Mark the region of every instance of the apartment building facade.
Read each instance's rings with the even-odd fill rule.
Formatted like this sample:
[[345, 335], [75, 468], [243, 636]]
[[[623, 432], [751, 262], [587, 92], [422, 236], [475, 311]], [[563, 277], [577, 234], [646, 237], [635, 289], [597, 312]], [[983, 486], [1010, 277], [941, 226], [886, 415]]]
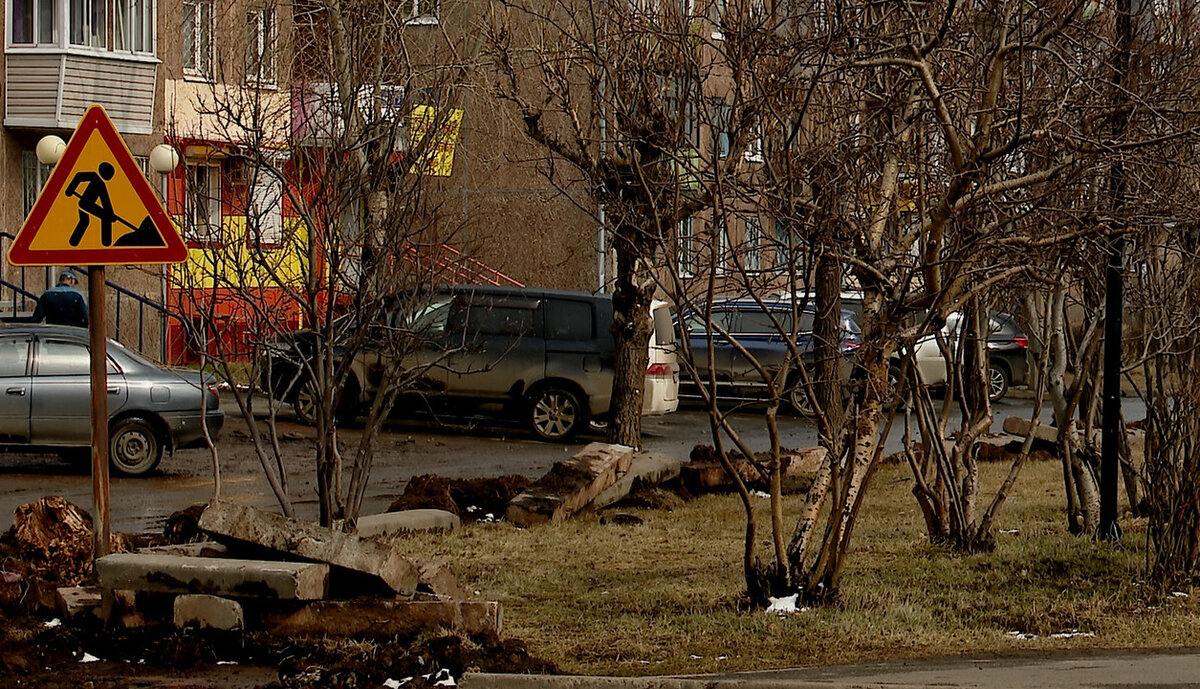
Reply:
[[[180, 289], [201, 289], [205, 286], [185, 277], [226, 242], [274, 241], [270, 233], [283, 233], [298, 220], [280, 188], [253, 188], [252, 177], [232, 162], [231, 149], [251, 143], [213, 109], [214, 99], [235, 92], [253, 92], [256, 101], [272, 104], [276, 116], [271, 125], [289, 134], [306, 125], [304, 103], [314, 83], [296, 81], [293, 74], [294, 14], [306, 10], [303, 4], [246, 1], [230, 3], [207, 0], [4, 0], [2, 57], [4, 113], [0, 144], [0, 232], [14, 236], [52, 168], [37, 162], [35, 146], [47, 134], [68, 138], [88, 105], [101, 103], [185, 233], [192, 260], [180, 267], [135, 266], [110, 269], [108, 278], [128, 291], [178, 312], [188, 300], [178, 298]], [[481, 89], [466, 83], [454, 105], [461, 112], [451, 154], [432, 182], [439, 197], [439, 221], [455, 227], [456, 246], [445, 247], [479, 268], [527, 285], [598, 289], [597, 228], [586, 208], [587, 198], [567, 199], [528, 162], [537, 157], [502, 105]], [[444, 3], [422, 0], [403, 10], [410, 15], [400, 24], [414, 45], [427, 44], [436, 60], [438, 43], [463, 45], [471, 34], [471, 19], [483, 5], [475, 2]], [[168, 358], [183, 354], [179, 319], [155, 317], [131, 318], [128, 300], [121, 323], [110, 315], [110, 332], [125, 341], [141, 339], [144, 350]], [[57, 268], [21, 269], [3, 263], [0, 276], [8, 285], [5, 300], [17, 316], [33, 310], [29, 298], [54, 280]], [[167, 141], [181, 154], [181, 165], [166, 175], [149, 169], [150, 149]], [[480, 75], [464, 73], [462, 82], [474, 82]], [[0, 248], [7, 249], [9, 239], [0, 234]], [[252, 223], [258, 236], [245, 236]], [[248, 212], [259, 218], [247, 224]]]

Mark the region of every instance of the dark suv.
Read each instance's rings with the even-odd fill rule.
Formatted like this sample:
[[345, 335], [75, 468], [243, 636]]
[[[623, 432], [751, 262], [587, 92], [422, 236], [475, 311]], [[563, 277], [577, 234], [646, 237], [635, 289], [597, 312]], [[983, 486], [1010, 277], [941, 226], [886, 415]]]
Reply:
[[[612, 334], [613, 308], [611, 296], [560, 290], [481, 286], [453, 286], [436, 289], [418, 298], [408, 296], [383, 313], [387, 328], [415, 334], [420, 346], [401, 358], [401, 367], [420, 373], [413, 392], [397, 403], [397, 411], [423, 409], [459, 414], [473, 412], [523, 420], [537, 438], [565, 442], [587, 427], [590, 419], [602, 418], [609, 413], [615, 352]], [[339, 417], [353, 417], [371, 404], [391, 355], [369, 345], [355, 356], [339, 401]], [[298, 419], [310, 423], [315, 417], [313, 386], [292, 348], [276, 347], [270, 366], [274, 392], [293, 405]], [[653, 346], [674, 347], [670, 318], [656, 317]], [[647, 372], [648, 378], [665, 374], [674, 380], [673, 389], [677, 391], [678, 369], [667, 363]], [[672, 391], [669, 409], [661, 405], [647, 413], [674, 412], [678, 394]]]
[[[811, 373], [816, 341], [813, 331], [815, 312], [811, 307], [795, 310], [790, 300], [773, 300], [764, 302], [765, 308], [752, 299], [731, 299], [714, 302], [708, 319], [699, 311], [688, 312], [681, 321], [683, 333], [687, 335], [692, 358], [700, 384], [707, 384], [711, 376], [715, 378], [718, 397], [755, 400], [766, 397], [767, 384], [753, 362], [757, 361], [771, 376], [777, 373], [792, 355], [783, 333], [794, 333], [796, 350], [807, 370]], [[851, 311], [841, 313], [841, 340], [839, 345], [842, 356], [840, 375], [843, 384], [849, 383], [853, 367], [853, 353], [860, 343], [859, 329]], [[792, 373], [785, 382], [785, 398], [797, 413], [811, 414], [813, 410], [793, 361]], [[690, 397], [700, 396], [694, 381], [686, 380], [681, 384], [680, 395]], [[713, 359], [708, 358], [708, 331], [712, 331]], [[749, 357], [736, 346], [735, 342], [748, 353]]]

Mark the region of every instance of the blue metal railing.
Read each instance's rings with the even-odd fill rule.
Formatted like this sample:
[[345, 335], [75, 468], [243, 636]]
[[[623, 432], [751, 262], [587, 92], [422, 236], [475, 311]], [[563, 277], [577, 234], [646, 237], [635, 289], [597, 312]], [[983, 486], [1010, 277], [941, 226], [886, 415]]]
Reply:
[[[122, 313], [128, 313], [130, 308], [136, 308], [137, 324], [136, 330], [137, 344], [136, 350], [145, 354], [146, 310], [152, 312], [151, 318], [157, 317], [159, 325], [159, 359], [165, 359], [167, 352], [167, 319], [172, 319], [180, 324], [187, 342], [194, 342], [194, 335], [191, 325], [182, 315], [169, 309], [163, 304], [106, 279], [105, 286], [115, 294], [115, 307], [114, 339], [131, 348], [133, 344], [122, 338]], [[24, 311], [34, 311], [39, 297], [29, 290], [25, 267], [20, 267], [16, 284], [0, 277], [0, 286], [11, 291], [12, 316]], [[16, 240], [12, 234], [0, 231], [0, 254], [6, 255], [5, 243]], [[77, 266], [69, 267], [85, 276], [87, 269]], [[130, 301], [134, 304], [123, 309], [122, 304]], [[18, 296], [22, 307], [18, 311]]]

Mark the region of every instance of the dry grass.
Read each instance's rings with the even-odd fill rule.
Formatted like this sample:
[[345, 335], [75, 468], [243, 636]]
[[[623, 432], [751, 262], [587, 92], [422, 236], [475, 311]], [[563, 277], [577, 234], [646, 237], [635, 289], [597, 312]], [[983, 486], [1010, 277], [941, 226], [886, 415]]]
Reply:
[[[1154, 600], [1139, 583], [1144, 561], [1144, 525], [1124, 517], [1125, 539], [1120, 549], [1073, 537], [1063, 529], [1061, 467], [1055, 461], [1029, 464], [999, 519], [999, 529], [1021, 531], [999, 535], [996, 553], [963, 557], [927, 545], [906, 466], [883, 466], [874, 478], [868, 507], [857, 530], [840, 606], [783, 617], [742, 608], [740, 544], [743, 522], [738, 501], [731, 496], [707, 496], [672, 510], [636, 510], [646, 522], [637, 526], [602, 525], [596, 516], [580, 516], [564, 524], [520, 530], [506, 524], [472, 524], [453, 534], [409, 539], [402, 545], [416, 555], [449, 559], [466, 587], [482, 598], [503, 601], [506, 635], [526, 640], [532, 652], [555, 662], [569, 673], [627, 675], [717, 672], [911, 657], [1093, 647], [1164, 647], [1193, 645], [1200, 610], [1190, 596]], [[1008, 467], [983, 466], [984, 494], [989, 497]], [[1096, 636], [1054, 640], [1050, 634], [1076, 629]], [[1014, 639], [1011, 630], [1038, 635], [1036, 639]]]

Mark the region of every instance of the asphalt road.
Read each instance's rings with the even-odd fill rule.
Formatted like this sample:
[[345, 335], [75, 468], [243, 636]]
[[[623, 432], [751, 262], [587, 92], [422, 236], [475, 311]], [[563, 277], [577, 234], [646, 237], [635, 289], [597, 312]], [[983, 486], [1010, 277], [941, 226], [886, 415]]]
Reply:
[[[383, 512], [412, 476], [433, 473], [458, 479], [515, 474], [539, 477], [556, 461], [567, 457], [588, 442], [603, 440], [601, 431], [586, 434], [570, 445], [537, 442], [521, 429], [466, 423], [441, 427], [428, 421], [401, 421], [388, 424], [379, 438], [364, 513]], [[187, 450], [165, 457], [156, 475], [141, 479], [112, 478], [110, 498], [113, 530], [137, 533], [161, 530], [164, 519], [174, 511], [209, 500], [213, 489], [211, 456], [204, 450]], [[93, 503], [91, 481], [86, 469], [62, 462], [53, 454], [10, 454], [0, 457], [0, 530], [10, 527], [14, 508], [46, 495], [60, 495], [91, 511]], [[222, 497], [269, 509], [278, 509], [244, 424], [230, 401], [223, 402], [229, 418], [218, 446], [222, 477]], [[311, 429], [286, 421], [280, 422], [281, 448], [288, 469], [289, 489], [299, 517], [315, 519], [317, 515]], [[686, 406], [679, 413], [644, 419], [644, 448], [685, 458], [696, 444], [712, 444], [708, 416], [698, 408]], [[816, 446], [816, 432], [812, 420], [783, 414], [778, 417], [783, 446], [796, 448]], [[756, 452], [769, 448], [760, 409], [751, 408], [733, 416], [733, 424]], [[1028, 416], [1033, 408], [1029, 400], [1009, 398], [996, 403], [997, 422], [1011, 414]], [[886, 452], [899, 450], [901, 434], [897, 426], [886, 443]], [[356, 446], [358, 430], [343, 431], [347, 449]], [[1129, 418], [1140, 418], [1137, 410], [1129, 409]]]

